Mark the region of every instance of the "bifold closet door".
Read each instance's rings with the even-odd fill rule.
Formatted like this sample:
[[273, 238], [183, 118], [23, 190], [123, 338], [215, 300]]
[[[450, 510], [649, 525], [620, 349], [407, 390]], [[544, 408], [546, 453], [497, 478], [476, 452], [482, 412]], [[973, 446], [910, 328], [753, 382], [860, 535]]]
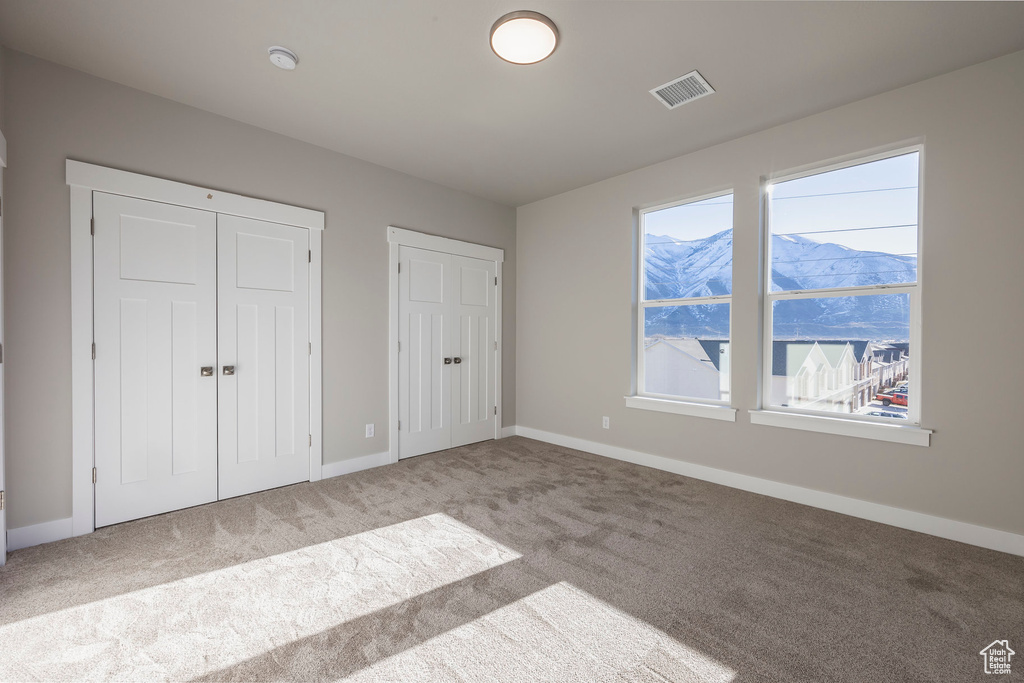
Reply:
[[96, 527], [217, 500], [217, 380], [212, 371], [217, 359], [216, 217], [213, 213], [95, 192], [94, 197], [94, 274]]
[[308, 230], [232, 216], [219, 215], [217, 232], [218, 238], [219, 363], [219, 493], [221, 499], [309, 480], [309, 289]]
[[399, 293], [399, 457], [404, 458], [494, 438], [495, 412], [495, 325], [496, 303], [495, 266], [493, 262], [402, 246], [400, 250]]

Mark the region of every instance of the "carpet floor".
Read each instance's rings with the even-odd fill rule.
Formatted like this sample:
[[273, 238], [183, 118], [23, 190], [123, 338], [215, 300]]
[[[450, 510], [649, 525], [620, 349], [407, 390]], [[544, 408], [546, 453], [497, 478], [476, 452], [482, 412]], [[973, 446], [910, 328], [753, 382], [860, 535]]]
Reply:
[[456, 681], [544, 681], [857, 682], [986, 680], [980, 650], [996, 639], [1008, 639], [1024, 662], [1024, 559], [521, 438], [515, 437], [432, 454], [356, 474], [259, 493], [99, 530], [94, 534], [14, 552], [0, 572], [0, 680], [248, 681], [253, 680]]

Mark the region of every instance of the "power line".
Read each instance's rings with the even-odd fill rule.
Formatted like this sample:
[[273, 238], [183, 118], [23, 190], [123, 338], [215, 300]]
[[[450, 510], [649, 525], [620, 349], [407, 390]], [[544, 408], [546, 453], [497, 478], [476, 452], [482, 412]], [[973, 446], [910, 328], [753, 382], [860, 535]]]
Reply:
[[907, 253], [869, 252], [864, 252], [871, 255], [852, 256], [846, 257], [831, 257], [815, 259], [781, 260], [772, 259], [772, 265], [781, 264], [804, 263], [813, 262], [829, 261], [852, 260], [862, 260], [891, 257], [904, 257], [917, 256], [916, 252]]
[[822, 261], [857, 260], [863, 259], [880, 258], [892, 256], [917, 256], [916, 252], [910, 253], [902, 253], [898, 254], [883, 252], [875, 253], [869, 256], [859, 256], [841, 257], [814, 259], [802, 259], [787, 261], [772, 260], [772, 264], [795, 263], [800, 263]]
[[772, 197], [772, 201], [820, 197], [846, 195], [864, 193], [898, 191], [914, 189], [916, 190], [918, 186], [908, 186], [902, 187], [882, 188], [863, 190], [847, 191], [828, 193], [801, 195], [789, 197]]
[[797, 232], [778, 233], [773, 231], [773, 236], [800, 235], [824, 234], [855, 231], [888, 229], [917, 227], [917, 223], [913, 224], [888, 225], [884, 226], [871, 226], [850, 228]]
[[[783, 277], [792, 277], [801, 279], [808, 278], [833, 278], [841, 276], [856, 275], [862, 274], [865, 275], [879, 275], [895, 273], [905, 273], [905, 270], [902, 269], [898, 270], [874, 271], [829, 272], [814, 274], [804, 274], [793, 276], [780, 275]], [[894, 283], [885, 283], [888, 284], [896, 284]], [[802, 289], [807, 289], [807, 286]]]
[[[684, 244], [690, 244], [698, 242], [702, 242], [715, 235], [721, 233], [715, 233], [706, 237], [689, 240], [682, 239], [678, 240], [667, 236], [653, 235], [653, 237], [666, 237], [666, 239], [661, 241], [653, 241], [648, 238], [652, 236], [645, 232], [644, 238], [645, 246], [665, 244], [676, 244], [681, 241]], [[719, 232], [732, 231], [728, 228]]]
[[653, 211], [646, 211], [645, 214], [659, 213], [663, 211], [669, 211], [686, 207], [687, 208], [696, 208], [708, 206], [727, 205], [732, 205], [734, 201], [728, 201], [724, 202], [693, 202], [678, 204], [660, 209], [657, 209]]

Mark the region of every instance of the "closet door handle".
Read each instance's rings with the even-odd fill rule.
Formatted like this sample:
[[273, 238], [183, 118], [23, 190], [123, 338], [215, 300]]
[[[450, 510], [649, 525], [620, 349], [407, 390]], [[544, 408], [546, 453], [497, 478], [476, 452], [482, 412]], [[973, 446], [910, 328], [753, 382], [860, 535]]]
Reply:
[[452, 362], [452, 358], [448, 357], [444, 358], [444, 364], [447, 365], [451, 364]]
[[214, 375], [214, 370], [213, 366], [201, 366], [201, 377], [208, 377]]
[[462, 360], [462, 358], [460, 357], [456, 357], [453, 359], [455, 364], [461, 364]]
[[222, 374], [226, 376], [231, 376], [235, 374], [235, 366], [231, 365], [223, 366]]

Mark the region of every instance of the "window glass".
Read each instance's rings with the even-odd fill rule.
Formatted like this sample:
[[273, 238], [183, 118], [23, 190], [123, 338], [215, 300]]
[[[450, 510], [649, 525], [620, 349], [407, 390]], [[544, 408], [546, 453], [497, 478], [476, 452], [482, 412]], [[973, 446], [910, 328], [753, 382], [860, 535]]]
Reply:
[[918, 153], [916, 152], [774, 184], [771, 190], [772, 286], [774, 291], [910, 283], [917, 280], [918, 208]]
[[914, 353], [912, 296], [917, 288], [919, 151], [775, 183], [768, 192], [768, 221], [770, 228], [770, 276], [768, 298], [771, 323], [771, 366], [768, 371], [767, 403], [772, 406], [819, 412], [858, 414], [881, 420], [906, 420], [916, 416], [916, 406], [910, 405], [910, 359]]
[[820, 411], [864, 414], [895, 419], [907, 419], [907, 401], [886, 401], [887, 390], [909, 380], [910, 303], [908, 293], [843, 297], [807, 298], [776, 301], [772, 304], [773, 332], [770, 399], [772, 405]]
[[731, 294], [732, 282], [732, 241], [733, 199], [731, 194], [644, 213], [644, 252], [645, 298], [649, 300], [700, 297]]
[[642, 334], [642, 347], [638, 359], [639, 393], [720, 402], [729, 400], [730, 301], [732, 286], [732, 242], [733, 198], [731, 193], [641, 213], [643, 293], [638, 324]]
[[715, 400], [728, 400], [730, 384], [729, 303], [654, 307], [646, 308], [644, 326], [644, 388], [647, 393], [671, 396]]

